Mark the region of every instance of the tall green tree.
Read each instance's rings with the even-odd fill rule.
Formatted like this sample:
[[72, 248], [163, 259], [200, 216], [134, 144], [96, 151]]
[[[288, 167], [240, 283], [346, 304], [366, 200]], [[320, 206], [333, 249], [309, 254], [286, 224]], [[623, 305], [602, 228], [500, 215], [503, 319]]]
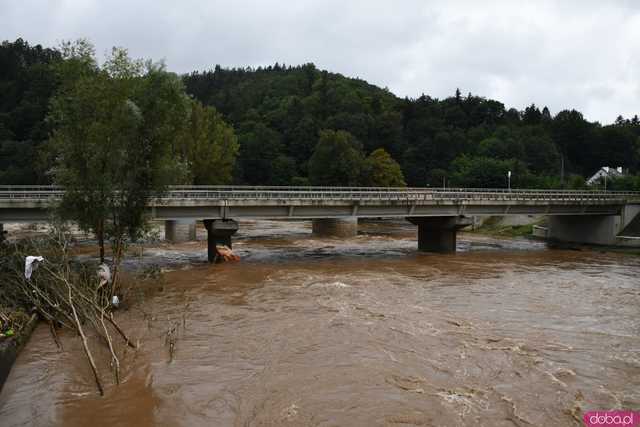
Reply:
[[595, 130], [600, 125], [590, 123], [584, 119], [581, 113], [575, 110], [563, 110], [554, 117], [551, 127], [552, 138], [564, 160], [565, 169], [570, 172], [577, 172], [587, 176], [593, 172], [593, 165], [599, 163], [596, 147], [597, 140], [595, 136]]
[[263, 123], [255, 120], [251, 120], [241, 124], [239, 128], [238, 135], [240, 149], [238, 161], [240, 167], [237, 173], [239, 183], [251, 185], [264, 185], [271, 182], [274, 175], [274, 162], [284, 151], [284, 147], [282, 143], [282, 138], [280, 134]]
[[379, 148], [371, 153], [366, 159], [364, 163], [364, 172], [365, 180], [364, 184], [368, 186], [383, 187], [402, 187], [406, 186], [400, 165], [383, 149]]
[[540, 175], [554, 175], [559, 176], [561, 165], [560, 154], [550, 135], [543, 126], [524, 126], [519, 129], [518, 136], [522, 143], [524, 150], [524, 158], [521, 159], [527, 164], [529, 170], [533, 173]]
[[[507, 174], [509, 170], [515, 170], [514, 161], [506, 160], [501, 160], [485, 157], [477, 157], [461, 156], [453, 161], [452, 166], [451, 185], [455, 186], [473, 188], [502, 188], [507, 187]], [[514, 178], [522, 175], [519, 173], [514, 175]], [[516, 187], [516, 182], [512, 182]]]
[[60, 205], [60, 212], [64, 218], [77, 221], [81, 228], [95, 233], [100, 243], [100, 259], [104, 260], [104, 240], [111, 239], [114, 255], [114, 287], [126, 239], [136, 240], [145, 229], [148, 200], [161, 194], [169, 183], [185, 173], [184, 165], [177, 163], [173, 143], [187, 120], [189, 103], [181, 82], [176, 76], [166, 72], [161, 65], [132, 60], [124, 49], [115, 48], [102, 67], [98, 66], [92, 51], [82, 44], [69, 46], [63, 53], [67, 62], [61, 69], [61, 79], [66, 82], [53, 100], [50, 120], [56, 125], [48, 148], [56, 154], [52, 170], [55, 183], [64, 187], [65, 192]]
[[514, 159], [524, 159], [524, 148], [521, 140], [515, 131], [509, 127], [501, 127], [496, 130], [492, 136], [480, 142], [478, 148], [478, 153], [480, 156], [503, 160]]
[[298, 169], [294, 158], [284, 155], [280, 155], [274, 159], [272, 166], [272, 172], [271, 183], [274, 185], [283, 185], [281, 186], [296, 185], [293, 178], [296, 178]]
[[233, 128], [226, 123], [214, 107], [205, 107], [200, 102], [193, 100], [190, 103], [190, 111], [187, 123], [176, 144], [181, 152], [183, 160], [188, 163], [189, 171], [189, 181], [196, 185], [218, 185], [231, 183], [233, 176], [233, 170], [239, 147], [238, 141]]
[[309, 163], [309, 178], [312, 185], [333, 186], [353, 186], [360, 185], [362, 181], [362, 174], [364, 163], [364, 157], [359, 143], [351, 134], [345, 131], [324, 130], [320, 132], [319, 139]]

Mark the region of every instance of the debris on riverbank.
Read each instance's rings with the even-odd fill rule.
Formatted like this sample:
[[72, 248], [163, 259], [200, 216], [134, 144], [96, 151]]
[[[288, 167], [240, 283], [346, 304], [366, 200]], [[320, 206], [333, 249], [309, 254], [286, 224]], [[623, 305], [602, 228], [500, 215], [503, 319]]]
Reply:
[[0, 390], [1, 390], [20, 351], [28, 340], [37, 323], [38, 318], [35, 313], [30, 316], [21, 311], [7, 311], [6, 308], [1, 308], [3, 320], [9, 318], [8, 322], [2, 325], [3, 335], [0, 339]]
[[7, 337], [5, 329], [5, 336], [0, 339], [0, 390], [1, 390], [20, 351], [24, 346], [28, 340], [38, 321], [38, 318], [36, 314], [32, 314], [20, 327], [14, 326], [11, 329], [15, 332]]
[[16, 335], [22, 330], [29, 320], [29, 315], [24, 310], [20, 309], [4, 307], [0, 307], [0, 342]]
[[[16, 313], [27, 311], [35, 313], [42, 319], [48, 321], [55, 339], [55, 327], [64, 327], [75, 331], [81, 337], [85, 353], [92, 370], [99, 393], [104, 394], [104, 388], [87, 337], [88, 329], [108, 347], [112, 357], [111, 364], [116, 384], [120, 383], [119, 372], [120, 364], [112, 335], [120, 336], [125, 345], [136, 349], [137, 346], [120, 327], [113, 316], [111, 300], [112, 287], [100, 286], [103, 276], [98, 275], [93, 265], [79, 263], [73, 260], [70, 252], [71, 240], [63, 228], [53, 230], [50, 234], [36, 239], [28, 239], [0, 246], [0, 281], [3, 285], [0, 289], [0, 306], [8, 307], [7, 312]], [[32, 265], [29, 270], [29, 261], [34, 260], [33, 253], [39, 261], [37, 271]], [[6, 316], [9, 322], [12, 317]]]
[[218, 257], [219, 257], [224, 261], [239, 261], [240, 259], [239, 255], [234, 254], [232, 250], [228, 247], [225, 245], [216, 245], [216, 250]]

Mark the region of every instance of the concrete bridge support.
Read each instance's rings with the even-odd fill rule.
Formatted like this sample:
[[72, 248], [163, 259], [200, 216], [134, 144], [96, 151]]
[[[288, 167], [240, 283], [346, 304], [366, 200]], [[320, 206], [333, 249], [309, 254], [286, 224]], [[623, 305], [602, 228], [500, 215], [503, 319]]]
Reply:
[[613, 246], [621, 246], [638, 247], [640, 240], [640, 204], [628, 204], [623, 207], [617, 215], [564, 215], [550, 216], [548, 222], [548, 239], [553, 241], [573, 243]]
[[358, 227], [358, 222], [356, 217], [350, 217], [346, 218], [342, 218], [312, 219], [312, 230], [314, 235], [322, 237], [353, 237], [357, 235]]
[[560, 216], [550, 216], [548, 223], [548, 239], [560, 242], [576, 243], [600, 245], [616, 245], [617, 241], [617, 235], [621, 225], [620, 223], [621, 219], [619, 215], [591, 215], [587, 216], [579, 215], [564, 215]]
[[175, 243], [179, 242], [192, 241], [196, 240], [196, 220], [165, 220], [165, 239]]
[[218, 261], [218, 255], [216, 249], [216, 245], [224, 245], [230, 248], [232, 248], [231, 236], [235, 234], [239, 227], [236, 221], [229, 219], [219, 219], [215, 220], [211, 219], [205, 219], [203, 221], [208, 233], [208, 261], [213, 263]]
[[456, 251], [457, 231], [472, 224], [472, 219], [467, 217], [457, 216], [441, 217], [410, 217], [406, 219], [418, 227], [418, 250], [426, 252], [451, 253]]

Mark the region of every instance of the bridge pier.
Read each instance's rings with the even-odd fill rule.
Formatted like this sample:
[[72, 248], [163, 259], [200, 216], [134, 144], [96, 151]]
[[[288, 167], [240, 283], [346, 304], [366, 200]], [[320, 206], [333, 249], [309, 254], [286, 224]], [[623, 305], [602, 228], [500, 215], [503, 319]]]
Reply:
[[345, 218], [337, 218], [315, 219], [312, 220], [312, 231], [314, 235], [322, 237], [353, 237], [357, 235], [358, 227], [358, 222], [356, 217], [349, 217]]
[[196, 220], [165, 220], [165, 239], [175, 243], [179, 242], [192, 241], [196, 240]]
[[413, 224], [418, 226], [418, 250], [425, 252], [452, 253], [456, 251], [457, 231], [472, 224], [472, 219], [467, 217], [459, 216], [443, 216], [439, 217], [410, 217], [406, 219]]
[[216, 250], [216, 245], [225, 245], [231, 249], [232, 245], [231, 236], [236, 233], [239, 227], [237, 222], [235, 220], [227, 219], [218, 220], [206, 219], [203, 221], [208, 233], [208, 261], [212, 263], [218, 261], [218, 254]]
[[0, 223], [0, 243], [4, 241], [5, 240], [5, 236], [4, 225], [3, 223]]

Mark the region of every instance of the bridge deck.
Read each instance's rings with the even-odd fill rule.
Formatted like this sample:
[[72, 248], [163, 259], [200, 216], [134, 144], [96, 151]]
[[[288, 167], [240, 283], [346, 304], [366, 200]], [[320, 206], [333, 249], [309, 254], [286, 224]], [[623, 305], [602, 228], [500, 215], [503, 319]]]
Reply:
[[[232, 186], [173, 186], [166, 193], [150, 202], [150, 213], [155, 219], [208, 218], [331, 218], [350, 216], [361, 217], [395, 217], [418, 216], [540, 214], [555, 215], [591, 215], [618, 214], [624, 205], [640, 203], [640, 192], [615, 192], [547, 190], [392, 188], [330, 187], [254, 187]], [[39, 221], [47, 218], [49, 209], [54, 206], [64, 193], [61, 188], [46, 186], [0, 186], [0, 222]]]

